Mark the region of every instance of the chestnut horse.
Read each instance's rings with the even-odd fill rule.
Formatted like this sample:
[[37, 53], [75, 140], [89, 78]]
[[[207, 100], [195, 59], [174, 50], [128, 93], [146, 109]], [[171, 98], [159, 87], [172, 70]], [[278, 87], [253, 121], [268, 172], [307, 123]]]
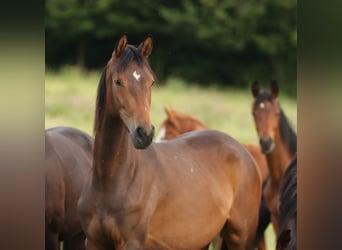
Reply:
[[114, 249], [118, 250], [157, 249], [189, 250], [206, 249], [210, 243], [220, 232], [229, 249], [251, 249], [251, 243], [254, 237], [258, 221], [258, 212], [255, 208], [259, 206], [261, 193], [261, 176], [252, 157], [236, 140], [221, 132], [207, 130], [193, 132], [172, 141], [161, 143], [153, 143], [154, 130], [150, 116], [151, 88], [155, 78], [147, 59], [152, 50], [152, 39], [150, 35], [137, 47], [127, 44], [127, 37], [125, 33], [116, 44], [114, 51], [103, 72], [99, 83], [95, 116], [95, 138], [93, 168], [91, 178], [85, 186], [78, 202], [78, 208], [87, 238], [86, 249]]
[[291, 162], [284, 175], [280, 189], [279, 200], [280, 228], [278, 237], [277, 242], [277, 250], [297, 250], [297, 153], [294, 158]]
[[93, 138], [87, 134], [77, 129], [68, 127], [57, 127], [45, 130], [45, 166], [46, 170], [45, 183], [45, 249], [50, 250], [60, 249], [60, 242], [63, 242], [63, 250], [78, 250], [85, 249], [84, 242], [85, 238], [77, 210], [77, 202], [86, 179], [90, 171], [93, 154]]
[[278, 100], [278, 94], [279, 90], [276, 82], [272, 81], [270, 85], [270, 92], [261, 92], [259, 83], [256, 80], [252, 85], [252, 93], [254, 97], [252, 108], [252, 112], [262, 152], [266, 155], [267, 163], [269, 170], [269, 177], [265, 187], [263, 190], [263, 195], [267, 206], [271, 213], [271, 221], [277, 235], [279, 232], [279, 212], [278, 208], [279, 190], [283, 176], [291, 160], [294, 156], [297, 150], [297, 137], [294, 131], [290, 125], [282, 109]]
[[[159, 130], [160, 131], [155, 141], [158, 142], [165, 140], [170, 140], [175, 138], [182, 134], [192, 131], [199, 130], [204, 130], [209, 128], [202, 121], [195, 117], [181, 112], [176, 111], [172, 108], [165, 108], [166, 118], [162, 123]], [[259, 224], [257, 234], [255, 239], [254, 244], [258, 250], [266, 249], [264, 237], [263, 235], [266, 228], [270, 222], [270, 215], [269, 211], [264, 203], [263, 198], [259, 210]], [[265, 155], [261, 151], [259, 145], [251, 144], [242, 144], [253, 157], [256, 161], [258, 165], [261, 172], [262, 178], [264, 184], [268, 176], [268, 168]], [[215, 242], [215, 246], [220, 244]]]

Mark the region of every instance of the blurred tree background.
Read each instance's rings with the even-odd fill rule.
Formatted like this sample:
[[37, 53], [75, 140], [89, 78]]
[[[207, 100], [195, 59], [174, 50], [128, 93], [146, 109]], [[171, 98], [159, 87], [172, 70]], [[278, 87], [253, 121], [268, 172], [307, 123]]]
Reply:
[[148, 0], [130, 1], [108, 0], [46, 0], [46, 66], [51, 69], [56, 69], [67, 64], [76, 65], [85, 69], [100, 69], [104, 66], [112, 52], [117, 40], [124, 31], [128, 33], [129, 43], [138, 45], [147, 34], [152, 34], [154, 41], [154, 50], [150, 58], [151, 65], [161, 82], [169, 77], [178, 77], [190, 82], [204, 85], [211, 84], [226, 86], [244, 87], [248, 86], [256, 79], [263, 83], [269, 83], [271, 79], [277, 80], [282, 89], [289, 94], [296, 95], [296, 61], [297, 39], [297, 0], [192, 0], [156, 1]]

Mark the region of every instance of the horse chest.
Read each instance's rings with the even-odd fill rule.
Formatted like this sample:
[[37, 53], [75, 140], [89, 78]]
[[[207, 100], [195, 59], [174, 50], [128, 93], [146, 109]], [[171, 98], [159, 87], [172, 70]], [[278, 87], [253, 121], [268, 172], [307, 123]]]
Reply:
[[128, 194], [120, 194], [116, 195], [112, 194], [113, 195], [105, 196], [101, 195], [98, 199], [91, 199], [97, 201], [89, 212], [88, 216], [89, 219], [87, 225], [87, 233], [93, 241], [98, 243], [100, 245], [120, 245], [125, 244], [125, 240], [131, 237], [136, 237], [136, 235], [146, 235], [145, 228], [145, 224], [142, 218], [144, 218], [142, 206], [138, 201], [127, 198]]

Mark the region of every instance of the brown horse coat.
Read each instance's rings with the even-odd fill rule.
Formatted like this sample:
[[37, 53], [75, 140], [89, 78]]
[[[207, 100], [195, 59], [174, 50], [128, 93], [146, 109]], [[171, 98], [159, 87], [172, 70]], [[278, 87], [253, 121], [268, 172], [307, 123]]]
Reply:
[[[209, 129], [202, 121], [191, 115], [176, 111], [172, 108], [165, 108], [165, 112], [167, 117], [162, 123], [160, 127], [160, 131], [157, 137], [156, 142], [164, 140], [170, 140], [175, 138], [182, 134], [192, 131]], [[253, 157], [256, 161], [261, 172], [262, 180], [264, 184], [268, 176], [268, 168], [265, 155], [261, 151], [259, 145], [253, 144], [242, 144]], [[260, 250], [266, 249], [265, 241], [263, 233], [270, 220], [269, 217], [269, 211], [265, 207], [263, 199], [260, 209], [259, 224], [257, 234], [255, 240], [255, 245], [257, 245], [257, 249]], [[213, 244], [215, 245], [219, 245], [220, 240], [218, 237]]]
[[93, 138], [87, 134], [77, 129], [65, 127], [55, 127], [45, 131], [45, 167], [46, 171], [45, 186], [45, 249], [59, 249], [59, 241], [64, 241], [64, 249], [84, 249], [84, 236], [76, 207], [77, 201], [90, 170], [92, 158]]
[[[160, 127], [160, 133], [157, 137], [156, 142], [163, 140], [169, 140], [173, 139], [182, 134], [192, 131], [210, 129], [202, 121], [195, 117], [181, 112], [176, 111], [171, 108], [165, 108], [165, 110], [167, 117], [162, 123]], [[261, 151], [259, 145], [255, 144], [242, 144], [253, 157], [257, 163], [262, 176], [262, 180], [263, 182], [267, 179], [268, 175], [268, 168], [266, 159], [265, 155]]]
[[259, 84], [256, 80], [251, 88], [254, 99], [252, 107], [252, 111], [261, 148], [266, 157], [270, 176], [263, 191], [266, 203], [271, 213], [271, 220], [277, 235], [279, 232], [279, 211], [278, 207], [279, 191], [283, 176], [297, 150], [297, 137], [290, 125], [283, 111], [280, 106], [278, 99], [278, 84], [274, 81], [270, 83], [270, 92], [261, 92]]
[[152, 249], [192, 250], [203, 249], [221, 232], [229, 249], [249, 249], [255, 233], [258, 221], [258, 210], [261, 194], [261, 177], [254, 161], [247, 151], [235, 140], [224, 133], [206, 130], [193, 132], [169, 142], [159, 143], [152, 143], [154, 129], [150, 121], [149, 111], [151, 86], [153, 82], [153, 74], [146, 59], [152, 50], [152, 40], [149, 36], [137, 48], [127, 44], [127, 36], [123, 35], [117, 44], [114, 52], [101, 78], [98, 90], [96, 114], [94, 157], [92, 174], [83, 191], [78, 203], [83, 227], [87, 236], [87, 249], [115, 249], [119, 250]]

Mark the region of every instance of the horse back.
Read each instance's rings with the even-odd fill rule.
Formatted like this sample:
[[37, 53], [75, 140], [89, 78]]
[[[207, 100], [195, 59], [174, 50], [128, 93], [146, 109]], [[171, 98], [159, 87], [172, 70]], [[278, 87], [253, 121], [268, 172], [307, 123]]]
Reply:
[[[229, 207], [232, 201], [226, 197], [234, 197], [248, 189], [253, 189], [257, 198], [261, 197], [261, 175], [255, 161], [244, 147], [240, 143], [230, 136], [222, 132], [211, 130], [201, 130], [187, 133], [169, 141], [158, 143], [153, 143], [145, 152], [144, 158], [149, 162], [150, 175], [158, 176], [156, 181], [163, 180], [159, 185], [168, 188], [182, 186], [191, 190], [197, 190], [199, 193], [208, 191], [220, 194], [224, 199], [223, 207]], [[174, 185], [175, 182], [180, 185]]]

